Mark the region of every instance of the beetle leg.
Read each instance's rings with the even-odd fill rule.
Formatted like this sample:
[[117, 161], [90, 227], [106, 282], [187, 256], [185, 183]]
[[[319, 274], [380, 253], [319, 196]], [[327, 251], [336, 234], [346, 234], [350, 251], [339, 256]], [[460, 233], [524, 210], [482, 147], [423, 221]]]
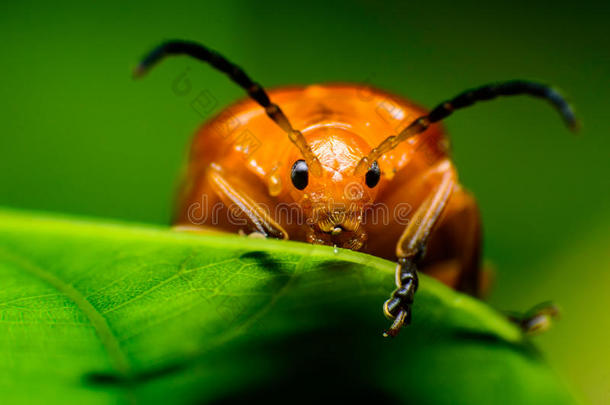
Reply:
[[421, 265], [421, 270], [457, 290], [477, 297], [484, 296], [491, 281], [490, 271], [481, 268], [481, 224], [479, 212], [476, 201], [472, 195], [457, 184], [448, 204], [427, 244], [427, 253]]
[[395, 321], [385, 333], [384, 336], [396, 336], [404, 324], [409, 324], [411, 319], [411, 307], [415, 293], [418, 287], [418, 281], [417, 268], [421, 261], [430, 234], [447, 204], [456, 183], [456, 174], [449, 161], [443, 161], [435, 170], [441, 169], [441, 178], [433, 191], [417, 210], [409, 222], [400, 239], [396, 248], [398, 260], [396, 268], [396, 282], [397, 288], [393, 292], [390, 299], [384, 303], [384, 312], [387, 317]]
[[236, 208], [245, 215], [253, 232], [261, 234], [265, 237], [270, 237], [280, 239], [288, 239], [288, 234], [271, 216], [268, 212], [244, 192], [240, 190], [229, 182], [218, 169], [211, 168], [208, 174], [208, 178], [215, 191], [223, 202], [227, 207]]
[[560, 310], [556, 305], [550, 302], [546, 302], [535, 306], [524, 314], [508, 314], [508, 319], [519, 327], [526, 335], [534, 335], [542, 333], [546, 331], [551, 327], [553, 319], [560, 317]]

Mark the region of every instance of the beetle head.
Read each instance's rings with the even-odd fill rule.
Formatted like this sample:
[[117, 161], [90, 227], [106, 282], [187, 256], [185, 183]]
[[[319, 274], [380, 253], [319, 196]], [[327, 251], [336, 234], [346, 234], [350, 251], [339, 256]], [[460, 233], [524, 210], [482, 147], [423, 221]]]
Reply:
[[376, 162], [364, 176], [354, 174], [355, 167], [370, 147], [362, 138], [346, 129], [329, 126], [319, 125], [303, 131], [312, 150], [322, 165], [322, 176], [314, 176], [308, 173], [306, 162], [296, 154], [291, 157], [288, 175], [292, 198], [301, 206], [307, 218], [307, 232], [309, 242], [337, 246], [352, 249], [360, 249], [367, 238], [362, 226], [365, 206], [374, 202], [377, 191], [376, 186], [381, 176]]

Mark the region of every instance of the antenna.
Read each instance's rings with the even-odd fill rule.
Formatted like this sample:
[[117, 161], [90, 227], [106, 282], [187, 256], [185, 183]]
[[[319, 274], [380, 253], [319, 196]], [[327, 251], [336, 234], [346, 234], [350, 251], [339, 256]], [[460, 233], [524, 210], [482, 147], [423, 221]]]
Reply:
[[388, 137], [375, 148], [370, 151], [368, 155], [362, 158], [355, 169], [355, 175], [361, 175], [365, 173], [372, 163], [407, 139], [423, 132], [432, 124], [440, 121], [449, 116], [456, 110], [470, 106], [479, 101], [486, 101], [501, 96], [527, 95], [547, 100], [560, 114], [570, 129], [574, 131], [578, 130], [578, 122], [571, 107], [559, 92], [548, 86], [535, 82], [516, 80], [500, 83], [486, 85], [463, 92], [457, 96], [436, 106], [430, 113], [415, 120], [397, 135]]
[[270, 101], [267, 93], [261, 85], [251, 80], [249, 76], [238, 66], [234, 64], [218, 53], [202, 45], [193, 42], [178, 40], [171, 40], [161, 44], [148, 53], [141, 61], [134, 71], [134, 77], [138, 78], [143, 76], [155, 65], [167, 56], [182, 55], [187, 55], [209, 64], [214, 68], [227, 75], [235, 83], [246, 91], [251, 98], [264, 108], [267, 115], [281, 128], [286, 132], [290, 140], [299, 150], [303, 156], [311, 173], [315, 176], [321, 176], [322, 172], [321, 164], [310, 148], [301, 132], [293, 128], [290, 122], [278, 105]]

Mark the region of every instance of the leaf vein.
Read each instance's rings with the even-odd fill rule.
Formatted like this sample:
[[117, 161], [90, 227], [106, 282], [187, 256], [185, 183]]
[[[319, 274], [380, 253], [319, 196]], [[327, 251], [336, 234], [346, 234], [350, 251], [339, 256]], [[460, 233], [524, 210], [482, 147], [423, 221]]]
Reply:
[[107, 321], [99, 311], [77, 290], [71, 285], [65, 282], [36, 264], [22, 257], [15, 255], [0, 246], [0, 254], [6, 261], [11, 262], [16, 266], [49, 285], [66, 297], [70, 299], [89, 321], [96, 332], [103, 346], [107, 352], [117, 372], [125, 376], [130, 374], [131, 368], [127, 359], [121, 348], [118, 340], [114, 334]]

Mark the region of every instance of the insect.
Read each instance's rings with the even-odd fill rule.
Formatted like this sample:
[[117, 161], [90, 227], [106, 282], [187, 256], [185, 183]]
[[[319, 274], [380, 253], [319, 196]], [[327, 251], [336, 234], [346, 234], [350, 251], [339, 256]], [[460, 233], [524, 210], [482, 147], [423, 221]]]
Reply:
[[[163, 43], [145, 56], [135, 70], [135, 76], [141, 76], [162, 59], [171, 55], [187, 55], [206, 63], [223, 73], [248, 93], [249, 99], [238, 102], [201, 127], [193, 140], [186, 177], [180, 192], [175, 224], [216, 229], [353, 249], [396, 261], [396, 288], [383, 306], [384, 315], [394, 321], [384, 335], [394, 336], [411, 321], [414, 296], [418, 286], [418, 271], [426, 272], [458, 290], [477, 296], [481, 290], [482, 273], [480, 259], [481, 227], [477, 204], [473, 196], [460, 185], [448, 148], [448, 138], [438, 123], [460, 109], [501, 96], [528, 95], [546, 100], [557, 110], [570, 128], [575, 129], [577, 121], [571, 108], [561, 95], [550, 87], [530, 81], [511, 81], [487, 85], [464, 92], [440, 104], [428, 112], [406, 100], [379, 90], [356, 84], [336, 84], [278, 88], [268, 92], [241, 69], [216, 52], [196, 43], [174, 40]], [[197, 211], [209, 210], [218, 208], [216, 215], [197, 215]]]

